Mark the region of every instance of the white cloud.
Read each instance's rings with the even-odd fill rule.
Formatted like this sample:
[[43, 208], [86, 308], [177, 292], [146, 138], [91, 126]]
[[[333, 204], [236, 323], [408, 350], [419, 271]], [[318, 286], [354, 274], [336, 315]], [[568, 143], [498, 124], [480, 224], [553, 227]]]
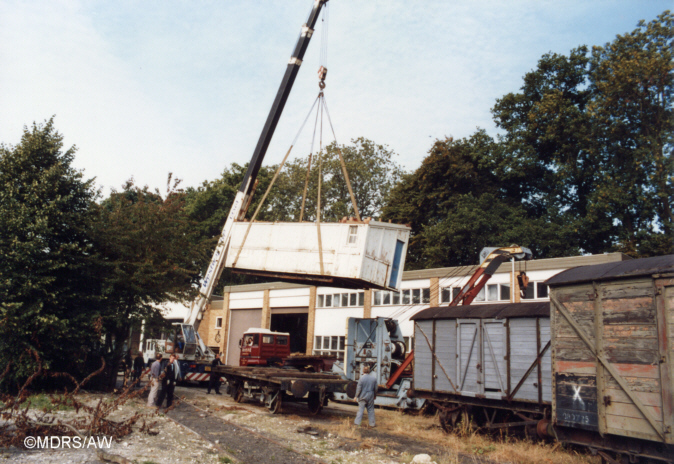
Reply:
[[[251, 2], [241, 0], [191, 2], [167, 1], [71, 2], [4, 0], [0, 8], [0, 142], [18, 143], [22, 127], [57, 114], [56, 127], [64, 134], [66, 145], [76, 144], [80, 148], [75, 164], [106, 187], [118, 187], [133, 174], [139, 183], [163, 188], [169, 170], [192, 186], [215, 178], [232, 162], [245, 163], [250, 158], [298, 34], [313, 2], [306, 0]], [[417, 167], [435, 138], [470, 136], [478, 126], [495, 132], [490, 113], [496, 98], [520, 88], [522, 76], [548, 51], [563, 53], [580, 44], [604, 44], [618, 34], [632, 30], [640, 18], [651, 20], [668, 6], [667, 2], [497, 1], [387, 1], [331, 0], [326, 98], [340, 143], [362, 135], [395, 149], [408, 169]], [[321, 36], [319, 24], [269, 151], [267, 162], [278, 162], [288, 147], [318, 91], [316, 73]], [[308, 140], [297, 145], [296, 156], [307, 154]]]

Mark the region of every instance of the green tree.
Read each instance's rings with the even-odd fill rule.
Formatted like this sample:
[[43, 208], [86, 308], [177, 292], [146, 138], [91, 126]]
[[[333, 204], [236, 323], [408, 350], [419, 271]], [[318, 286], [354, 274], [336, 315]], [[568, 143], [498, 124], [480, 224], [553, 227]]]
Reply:
[[674, 119], [672, 113], [672, 15], [667, 11], [648, 24], [642, 21], [634, 32], [619, 37], [602, 47], [594, 47], [590, 57], [586, 47], [579, 47], [566, 56], [554, 54], [543, 55], [535, 70], [525, 75], [521, 92], [509, 94], [498, 100], [493, 110], [495, 121], [505, 132], [501, 140], [505, 145], [508, 167], [504, 179], [511, 196], [520, 195], [527, 209], [540, 217], [561, 217], [568, 226], [567, 243], [586, 252], [597, 253], [614, 250], [642, 256], [672, 252], [672, 176], [674, 172], [671, 157]]
[[602, 47], [593, 47], [589, 73], [593, 98], [588, 109], [592, 121], [593, 135], [600, 147], [596, 165], [600, 174], [591, 198], [595, 215], [606, 215], [617, 225], [613, 241], [617, 249], [635, 255], [674, 253], [674, 163], [672, 159], [674, 127], [674, 114], [672, 106], [672, 90], [674, 82], [674, 16], [667, 10], [651, 23], [641, 22], [633, 32], [619, 36], [612, 42]]
[[72, 167], [75, 147], [63, 151], [62, 136], [55, 130], [53, 118], [25, 129], [20, 143], [15, 147], [0, 145], [0, 366], [13, 365], [1, 384], [4, 389], [13, 389], [35, 371], [38, 362], [28, 352], [37, 352], [47, 370], [68, 372], [76, 375], [83, 366], [90, 348], [98, 336], [94, 329], [96, 325], [99, 282], [94, 273], [93, 257], [95, 252], [90, 237], [90, 222], [91, 206], [96, 196], [92, 180], [84, 180], [83, 175]]
[[94, 233], [102, 267], [102, 294], [101, 309], [105, 341], [104, 352], [113, 368], [108, 371], [108, 379], [111, 384], [116, 379], [116, 368], [123, 355], [123, 348], [132, 327], [139, 327], [142, 321], [156, 320], [160, 315], [157, 305], [169, 301], [188, 301], [195, 297], [201, 264], [208, 259], [207, 245], [185, 210], [186, 196], [169, 177], [169, 188], [164, 198], [157, 192], [135, 186], [133, 181], [127, 181], [121, 191], [115, 191], [98, 206]]
[[548, 221], [537, 218], [523, 202], [519, 191], [512, 189], [511, 182], [502, 180], [510, 175], [504, 145], [494, 140], [482, 129], [468, 138], [456, 140], [451, 138], [436, 141], [420, 167], [394, 187], [383, 217], [399, 223], [409, 223], [412, 228], [406, 264], [407, 269], [462, 265], [477, 262], [479, 251], [486, 246], [506, 246], [514, 243], [532, 248], [536, 255], [559, 256], [568, 250], [568, 244], [557, 238], [565, 235], [565, 224], [557, 218]]
[[[402, 168], [394, 161], [395, 153], [387, 147], [362, 137], [351, 141], [350, 145], [339, 145], [334, 142], [327, 146], [320, 154], [321, 196], [321, 220], [331, 222], [338, 221], [344, 217], [355, 216], [350, 196], [339, 158], [339, 149], [341, 151], [361, 218], [380, 216], [386, 199], [392, 188], [402, 176]], [[287, 221], [299, 221], [307, 172], [308, 158], [297, 158], [286, 163], [265, 204], [266, 220]], [[315, 221], [318, 195], [319, 165], [319, 156], [315, 154], [312, 159], [303, 218], [306, 221]]]

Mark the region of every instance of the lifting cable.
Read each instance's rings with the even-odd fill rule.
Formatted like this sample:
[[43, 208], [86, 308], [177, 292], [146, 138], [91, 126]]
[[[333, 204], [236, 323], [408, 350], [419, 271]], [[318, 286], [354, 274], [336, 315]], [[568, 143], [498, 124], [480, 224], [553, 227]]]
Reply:
[[236, 264], [245, 243], [251, 227], [263, 205], [289, 155], [297, 141], [304, 127], [319, 99], [317, 97], [314, 101], [308, 114], [307, 115], [282, 161], [279, 165], [271, 181], [255, 211], [249, 223], [236, 257], [232, 263], [232, 268], [236, 267]]
[[311, 145], [311, 150], [308, 158], [307, 171], [303, 192], [299, 223], [303, 220], [307, 192], [310, 174], [313, 151], [317, 128], [320, 120], [319, 139], [319, 148], [317, 153], [318, 163], [318, 191], [316, 219], [318, 238], [320, 273], [324, 274], [321, 231], [320, 226], [322, 174], [323, 128], [323, 115], [325, 111], [335, 142], [343, 174], [349, 191], [352, 204], [357, 220], [361, 220], [341, 149], [338, 145], [335, 133], [324, 98], [325, 78], [327, 74], [327, 69], [324, 65], [327, 60], [328, 7], [323, 9], [323, 23], [321, 43], [321, 65], [318, 72], [319, 76], [319, 93], [282, 161], [279, 165], [271, 181], [249, 223], [240, 246], [231, 267], [235, 268], [251, 227], [262, 207], [289, 155], [297, 141], [309, 117], [316, 107], [316, 117]]

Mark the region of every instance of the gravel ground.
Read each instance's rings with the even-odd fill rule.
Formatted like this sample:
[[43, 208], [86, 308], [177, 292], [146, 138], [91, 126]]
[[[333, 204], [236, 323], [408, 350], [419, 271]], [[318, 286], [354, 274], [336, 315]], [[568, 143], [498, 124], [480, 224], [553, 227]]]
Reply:
[[[415, 454], [427, 453], [438, 463], [478, 462], [472, 458], [464, 459], [434, 445], [411, 440], [395, 435], [389, 435], [377, 429], [354, 428], [351, 424], [356, 411], [355, 406], [331, 403], [319, 416], [310, 416], [304, 404], [284, 404], [283, 414], [274, 415], [261, 405], [253, 403], [236, 403], [227, 395], [206, 395], [204, 388], [176, 387], [176, 396], [182, 397], [182, 404], [167, 414], [146, 408], [142, 398], [130, 400], [111, 415], [112, 420], [126, 418], [139, 411], [146, 415], [145, 421], [156, 422], [152, 427], [153, 434], [134, 432], [105, 450], [139, 464], [210, 463], [245, 462], [259, 464], [300, 463], [375, 463], [379, 464], [410, 463]], [[0, 451], [0, 463], [38, 463], [43, 464], [100, 463], [94, 449], [56, 449], [33, 451], [10, 449]], [[100, 394], [83, 394], [83, 399], [92, 403], [99, 400]], [[65, 411], [58, 414], [69, 415], [74, 411]]]

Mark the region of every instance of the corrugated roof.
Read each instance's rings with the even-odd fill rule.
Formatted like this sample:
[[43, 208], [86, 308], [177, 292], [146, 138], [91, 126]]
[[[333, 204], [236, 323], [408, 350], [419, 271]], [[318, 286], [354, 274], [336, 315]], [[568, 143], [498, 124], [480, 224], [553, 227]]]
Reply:
[[551, 286], [565, 285], [579, 283], [650, 275], [674, 273], [674, 255], [667, 255], [655, 257], [638, 259], [615, 263], [610, 263], [588, 266], [576, 267], [563, 271], [547, 280], [545, 283]]
[[549, 317], [550, 311], [550, 303], [546, 301], [542, 302], [510, 303], [491, 304], [469, 305], [455, 306], [451, 307], [445, 306], [429, 308], [421, 311], [410, 318], [412, 320], [455, 319], [460, 318], [499, 319], [521, 317]]

